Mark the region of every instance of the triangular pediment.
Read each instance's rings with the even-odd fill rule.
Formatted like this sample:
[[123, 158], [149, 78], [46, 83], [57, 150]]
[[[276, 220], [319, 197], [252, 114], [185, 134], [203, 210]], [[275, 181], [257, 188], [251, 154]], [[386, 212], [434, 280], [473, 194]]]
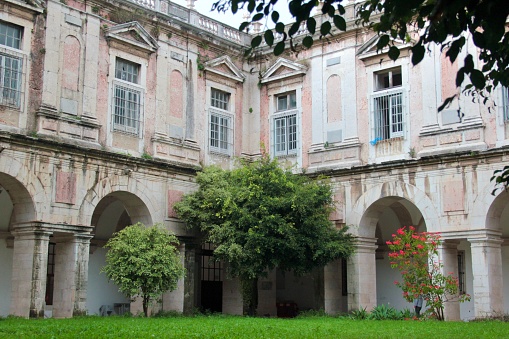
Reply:
[[125, 44], [131, 45], [132, 47], [150, 52], [155, 52], [158, 48], [157, 40], [150, 35], [138, 22], [134, 21], [117, 25], [107, 28], [105, 35], [106, 38], [110, 40], [115, 40], [120, 43]]
[[273, 81], [279, 80], [292, 77], [298, 75], [306, 75], [307, 67], [303, 65], [284, 58], [279, 58], [267, 71], [262, 74], [261, 83], [267, 83]]
[[[382, 50], [377, 50], [377, 43], [379, 38], [378, 34], [372, 37], [361, 46], [358, 51], [357, 54], [361, 60], [364, 59], [376, 56], [387, 53], [389, 48], [387, 47]], [[400, 50], [407, 49], [412, 47], [412, 43], [406, 43], [400, 40], [391, 39], [392, 43]]]
[[244, 82], [245, 76], [241, 70], [231, 61], [230, 57], [225, 55], [221, 57], [208, 61], [203, 65], [205, 66], [204, 70], [240, 82]]

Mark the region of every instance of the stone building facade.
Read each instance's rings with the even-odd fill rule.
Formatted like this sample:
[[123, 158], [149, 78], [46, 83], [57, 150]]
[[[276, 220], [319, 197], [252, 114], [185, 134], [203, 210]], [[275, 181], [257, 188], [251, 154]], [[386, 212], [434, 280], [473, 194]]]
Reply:
[[225, 278], [222, 264], [209, 261], [211, 249], [177, 219], [171, 207], [182, 195], [195, 189], [194, 176], [203, 165], [215, 164], [231, 169], [237, 156], [254, 159], [264, 150], [310, 175], [327, 174], [333, 185], [337, 210], [330, 216], [337, 226], [348, 225], [357, 239], [355, 255], [347, 261], [337, 261], [302, 278], [276, 270], [259, 282], [259, 313], [274, 316], [286, 305], [335, 313], [389, 303], [398, 308], [410, 307], [393, 284], [399, 275], [390, 269], [385, 243], [400, 226], [413, 225], [420, 231], [441, 232], [444, 241], [439, 253], [447, 271], [459, 275], [461, 291], [472, 296], [470, 303], [447, 303], [447, 319], [469, 319], [509, 310], [509, 246], [509, 192], [493, 194], [492, 172], [506, 165], [509, 159], [509, 110], [507, 89], [496, 89], [488, 103], [482, 104], [462, 95], [441, 113], [436, 110], [445, 98], [458, 93], [453, 81], [458, 65], [450, 65], [439, 50], [432, 47], [422, 64], [413, 67], [408, 57], [408, 46], [400, 44], [401, 58], [394, 63], [384, 54], [377, 53], [373, 34], [353, 24], [354, 3], [347, 4], [347, 32], [337, 32], [327, 40], [318, 40], [311, 49], [276, 57], [263, 45], [250, 60], [242, 55], [252, 36], [165, 0], [102, 1], [3, 0], [0, 6], [0, 239], [0, 315], [69, 317], [80, 314], [105, 314], [139, 310], [139, 305], [124, 298], [100, 271], [106, 254], [103, 246], [115, 231], [135, 222], [162, 223], [180, 237], [182, 258], [188, 272], [176, 291], [165, 294], [155, 309], [189, 311], [198, 306], [237, 315], [243, 310], [237, 281]]

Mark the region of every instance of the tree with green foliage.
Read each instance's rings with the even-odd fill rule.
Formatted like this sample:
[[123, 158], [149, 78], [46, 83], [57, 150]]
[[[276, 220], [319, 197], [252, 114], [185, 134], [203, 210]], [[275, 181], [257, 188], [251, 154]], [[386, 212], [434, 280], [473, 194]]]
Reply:
[[167, 291], [176, 289], [178, 280], [185, 276], [185, 270], [182, 264], [177, 246], [179, 242], [175, 235], [167, 231], [157, 224], [151, 227], [147, 227], [140, 223], [126, 227], [119, 232], [115, 233], [105, 246], [108, 250], [106, 257], [106, 264], [102, 269], [109, 279], [119, 286], [119, 291], [130, 298], [141, 297], [145, 316], [148, 316], [148, 307], [152, 300]]
[[303, 274], [339, 258], [347, 258], [353, 251], [353, 239], [345, 227], [337, 230], [329, 219], [334, 204], [331, 187], [325, 179], [313, 180], [306, 176], [292, 173], [290, 169], [281, 168], [278, 162], [264, 155], [261, 159], [253, 162], [239, 160], [239, 166], [230, 172], [213, 166], [206, 168], [196, 176], [199, 189], [195, 192], [187, 195], [173, 207], [180, 218], [186, 222], [188, 227], [199, 229], [206, 234], [206, 239], [215, 245], [214, 257], [227, 263], [227, 272], [230, 277], [239, 277], [245, 309], [248, 315], [255, 315], [258, 302], [257, 287], [258, 278], [266, 275], [268, 271], [278, 268], [284, 271], [292, 271], [298, 274]]
[[[411, 43], [411, 61], [415, 66], [423, 60], [427, 49], [432, 44], [438, 45], [452, 63], [456, 61], [462, 49], [466, 49], [466, 55], [461, 66], [458, 70], [455, 82], [457, 87], [461, 87], [467, 75], [471, 82], [462, 86], [463, 91], [486, 102], [494, 88], [499, 85], [509, 87], [509, 33], [507, 22], [509, 14], [509, 5], [507, 0], [367, 0], [356, 4], [356, 23], [370, 28], [379, 35], [376, 49], [387, 51], [389, 58], [396, 61], [401, 53], [396, 45], [397, 41]], [[275, 55], [281, 55], [289, 46], [294, 52], [302, 48], [310, 48], [317, 39], [324, 39], [347, 29], [344, 4], [348, 1], [342, 0], [288, 0], [288, 10], [294, 20], [293, 24], [286, 26], [280, 19], [280, 13], [273, 8], [279, 0], [218, 0], [212, 4], [212, 10], [237, 12], [242, 9], [251, 13], [251, 20], [242, 23], [238, 29], [243, 30], [251, 23], [268, 17], [276, 26], [272, 29], [266, 29], [263, 34], [254, 36], [248, 54], [261, 45], [263, 39], [272, 48]], [[509, 185], [509, 172], [506, 168], [495, 173], [494, 180], [498, 186], [507, 189]], [[439, 108], [439, 112], [454, 100], [455, 96], [445, 99]], [[465, 47], [471, 38], [478, 50], [469, 50]], [[309, 34], [299, 35], [301, 24], [306, 26]], [[320, 5], [322, 17], [312, 16]]]

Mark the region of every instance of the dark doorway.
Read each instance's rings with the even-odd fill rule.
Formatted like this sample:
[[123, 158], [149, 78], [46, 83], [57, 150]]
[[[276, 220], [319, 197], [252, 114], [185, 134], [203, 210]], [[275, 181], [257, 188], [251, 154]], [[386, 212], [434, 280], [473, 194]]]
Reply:
[[222, 312], [223, 270], [222, 263], [213, 259], [213, 245], [209, 243], [205, 243], [202, 247], [202, 255], [201, 294], [201, 306], [204, 311], [213, 312]]

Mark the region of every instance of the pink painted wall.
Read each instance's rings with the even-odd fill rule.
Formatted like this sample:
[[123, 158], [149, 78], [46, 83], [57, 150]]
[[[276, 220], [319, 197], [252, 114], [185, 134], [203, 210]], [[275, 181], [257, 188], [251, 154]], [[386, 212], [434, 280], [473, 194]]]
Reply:
[[269, 115], [269, 105], [271, 104], [268, 95], [268, 91], [267, 86], [262, 86], [261, 90], [260, 99], [260, 142], [262, 151], [266, 151], [270, 153], [270, 134]]
[[62, 87], [74, 91], [78, 91], [79, 76], [80, 68], [80, 58], [81, 60], [80, 51], [80, 42], [76, 37], [72, 36], [67, 36], [64, 41], [63, 62], [62, 83]]
[[450, 63], [449, 59], [446, 59], [444, 51], [441, 56], [441, 74], [442, 84], [441, 89], [442, 101], [449, 97], [453, 96], [453, 95], [457, 94], [457, 90], [455, 82], [456, 76], [458, 69], [458, 63], [456, 62], [453, 64]]
[[170, 112], [170, 116], [177, 118], [182, 118], [184, 106], [183, 105], [183, 86], [184, 86], [182, 73], [177, 70], [173, 70], [170, 75], [169, 86], [169, 98]]
[[144, 131], [143, 135], [144, 139], [144, 150], [152, 149], [151, 145], [152, 143], [151, 139], [155, 132], [156, 118], [156, 114], [165, 114], [162, 112], [157, 112], [155, 104], [156, 104], [156, 100], [157, 72], [157, 57], [156, 53], [152, 53], [149, 58], [148, 63], [146, 81], [145, 106], [144, 107]]
[[332, 75], [327, 81], [326, 95], [327, 105], [327, 122], [331, 123], [338, 122], [342, 121], [342, 113], [341, 100], [342, 96], [341, 89], [341, 78], [337, 75]]
[[109, 62], [109, 48], [103, 35], [101, 33], [99, 44], [98, 73], [97, 96], [97, 118], [101, 123], [99, 135], [99, 142], [105, 145], [106, 141], [107, 133], [109, 133], [107, 123], [107, 116], [109, 112], [108, 105], [108, 95], [110, 91], [108, 84]]
[[311, 76], [303, 76], [303, 85], [301, 102], [302, 108], [302, 167], [307, 168], [309, 164], [308, 150], [311, 146], [312, 142], [312, 127], [313, 123], [312, 116], [312, 95]]

